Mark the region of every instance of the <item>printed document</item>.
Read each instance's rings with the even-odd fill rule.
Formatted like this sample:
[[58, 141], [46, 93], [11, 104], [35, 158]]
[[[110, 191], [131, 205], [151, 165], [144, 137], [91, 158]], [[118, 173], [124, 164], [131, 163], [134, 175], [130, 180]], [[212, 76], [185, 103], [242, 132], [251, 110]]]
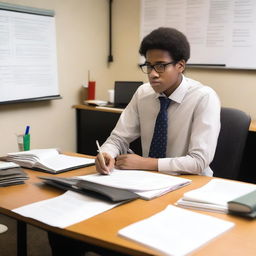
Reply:
[[186, 255], [233, 227], [234, 223], [198, 213], [183, 209], [170, 205], [166, 209], [148, 218], [128, 226], [120, 230], [118, 234], [122, 236], [145, 245], [154, 249], [161, 253], [161, 255], [168, 255], [177, 256]]
[[116, 206], [121, 203], [113, 203], [105, 201], [71, 191], [67, 191], [67, 192], [60, 196], [46, 200], [41, 201], [20, 207], [13, 210], [16, 213], [26, 217], [32, 218], [52, 226], [63, 228], [74, 224], [87, 219], [112, 208]]

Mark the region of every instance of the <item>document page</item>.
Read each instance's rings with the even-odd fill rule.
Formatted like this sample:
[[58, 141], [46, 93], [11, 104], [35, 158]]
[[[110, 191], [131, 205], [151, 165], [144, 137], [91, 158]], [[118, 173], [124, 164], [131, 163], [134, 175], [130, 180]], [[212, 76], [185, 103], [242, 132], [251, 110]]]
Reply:
[[68, 191], [60, 196], [51, 199], [45, 200], [27, 205], [15, 209], [12, 211], [23, 216], [35, 219], [51, 226], [62, 228], [69, 226], [87, 219], [110, 209], [116, 206], [121, 203], [112, 203], [104, 201], [91, 197], [74, 192]]
[[120, 230], [117, 234], [130, 239], [150, 247], [165, 255], [179, 256], [188, 254], [234, 226], [234, 223], [216, 218], [214, 217], [201, 214], [169, 205], [165, 210], [148, 218], [128, 226]]
[[78, 179], [85, 180], [97, 183], [104, 185], [118, 188], [125, 189], [137, 192], [141, 192], [157, 190], [169, 188], [180, 185], [185, 183], [187, 184], [191, 182], [191, 180], [164, 174], [138, 170], [119, 170], [115, 169], [110, 175], [106, 175], [96, 174], [81, 176], [77, 177]]
[[78, 166], [89, 165], [91, 165], [95, 163], [95, 159], [93, 159], [82, 157], [71, 156], [61, 154], [41, 160], [38, 165], [35, 165], [40, 168], [52, 170], [57, 172], [63, 170]]

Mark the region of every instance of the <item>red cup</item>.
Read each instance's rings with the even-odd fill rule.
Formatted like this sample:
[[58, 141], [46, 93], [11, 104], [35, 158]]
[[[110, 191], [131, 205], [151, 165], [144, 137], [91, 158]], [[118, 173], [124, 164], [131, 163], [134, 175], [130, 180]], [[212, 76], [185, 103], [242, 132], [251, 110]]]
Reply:
[[96, 82], [94, 81], [89, 81], [88, 86], [88, 100], [94, 100], [95, 98], [95, 88]]

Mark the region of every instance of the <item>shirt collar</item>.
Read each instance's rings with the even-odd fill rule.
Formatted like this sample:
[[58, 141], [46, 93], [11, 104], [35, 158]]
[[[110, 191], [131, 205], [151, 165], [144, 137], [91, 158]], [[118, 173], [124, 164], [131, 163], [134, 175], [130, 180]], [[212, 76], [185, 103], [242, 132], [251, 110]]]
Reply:
[[[188, 84], [187, 78], [182, 74], [182, 81], [181, 83], [176, 89], [168, 98], [178, 103], [181, 103], [189, 87]], [[162, 92], [161, 94], [157, 93], [156, 94], [156, 98], [157, 98], [161, 96], [165, 97], [165, 96]]]

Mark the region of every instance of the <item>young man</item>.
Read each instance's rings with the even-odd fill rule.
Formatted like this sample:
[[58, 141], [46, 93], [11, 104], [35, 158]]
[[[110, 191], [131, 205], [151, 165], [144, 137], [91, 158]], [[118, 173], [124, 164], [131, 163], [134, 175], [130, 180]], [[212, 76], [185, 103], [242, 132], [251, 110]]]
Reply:
[[[135, 169], [156, 170], [173, 174], [187, 173], [192, 174], [213, 175], [209, 165], [214, 156], [218, 136], [220, 128], [220, 103], [215, 91], [193, 80], [187, 78], [182, 74], [185, 69], [185, 64], [191, 54], [189, 44], [185, 36], [177, 30], [170, 28], [160, 28], [155, 30], [143, 39], [140, 48], [140, 52], [146, 59], [145, 64], [141, 65], [142, 71], [148, 74], [149, 82], [140, 86], [127, 107], [123, 112], [114, 130], [101, 148], [104, 158], [104, 162], [98, 154], [96, 161], [97, 171], [103, 174], [109, 174], [114, 167], [121, 169]], [[84, 243], [49, 232], [49, 239], [52, 249], [52, 255], [83, 255], [87, 251], [95, 251], [103, 255], [114, 255], [113, 253], [97, 247], [93, 247]], [[130, 142], [141, 136], [143, 155], [127, 154]], [[115, 255], [120, 256], [120, 252]]]
[[[98, 155], [96, 159], [96, 166], [98, 173], [109, 174], [114, 168], [123, 169], [157, 170], [171, 174], [195, 174], [212, 176], [213, 173], [209, 166], [214, 156], [220, 128], [220, 103], [217, 95], [212, 89], [184, 76], [185, 65], [190, 56], [190, 46], [185, 36], [175, 29], [162, 27], [153, 31], [143, 39], [139, 52], [145, 57], [146, 61], [141, 67], [142, 71], [148, 75], [149, 82], [140, 86], [129, 104], [123, 112], [116, 126], [110, 136], [102, 146], [101, 149], [104, 160]], [[132, 154], [127, 154], [130, 143], [139, 137], [141, 138], [143, 156]]]

